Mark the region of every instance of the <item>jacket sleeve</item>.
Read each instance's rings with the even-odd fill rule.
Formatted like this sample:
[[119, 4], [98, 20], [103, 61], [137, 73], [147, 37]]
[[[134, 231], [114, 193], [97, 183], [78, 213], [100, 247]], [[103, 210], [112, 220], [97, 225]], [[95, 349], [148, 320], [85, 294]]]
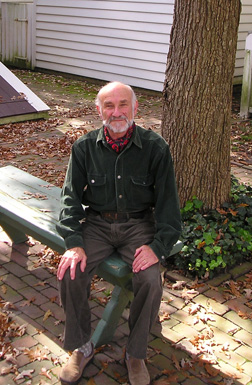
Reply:
[[181, 219], [178, 194], [176, 184], [172, 159], [169, 148], [166, 142], [156, 153], [155, 160], [153, 163], [153, 171], [155, 175], [155, 211], [154, 209], [156, 224], [156, 233], [153, 242], [149, 245], [161, 261], [164, 261], [169, 255], [173, 246], [177, 241], [181, 233]]
[[87, 184], [84, 163], [84, 157], [80, 148], [74, 143], [68, 165], [67, 171], [61, 195], [61, 208], [59, 217], [59, 221], [56, 227], [59, 234], [64, 238], [66, 249], [69, 249], [75, 247], [83, 247], [82, 228], [81, 222], [85, 216], [84, 209], [82, 205], [82, 197], [84, 188]]

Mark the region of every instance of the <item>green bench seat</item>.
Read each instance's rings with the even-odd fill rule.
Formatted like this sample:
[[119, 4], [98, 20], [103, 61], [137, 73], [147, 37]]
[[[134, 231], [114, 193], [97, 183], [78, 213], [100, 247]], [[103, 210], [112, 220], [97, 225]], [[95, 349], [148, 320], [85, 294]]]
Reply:
[[[61, 189], [12, 166], [7, 166], [0, 169], [0, 224], [14, 243], [21, 243], [26, 241], [28, 235], [53, 249], [63, 255], [65, 249], [64, 245], [64, 241], [56, 231], [56, 225], [59, 213]], [[123, 311], [129, 302], [132, 300], [133, 294], [131, 290], [131, 279], [132, 275], [130, 267], [115, 252], [108, 258], [100, 264], [96, 271], [97, 275], [114, 285], [114, 288], [110, 299], [105, 308], [101, 319], [97, 325], [92, 337], [93, 342], [96, 347], [107, 343], [112, 339], [116, 328]], [[174, 246], [170, 256], [180, 251], [182, 247], [182, 242], [178, 241]]]

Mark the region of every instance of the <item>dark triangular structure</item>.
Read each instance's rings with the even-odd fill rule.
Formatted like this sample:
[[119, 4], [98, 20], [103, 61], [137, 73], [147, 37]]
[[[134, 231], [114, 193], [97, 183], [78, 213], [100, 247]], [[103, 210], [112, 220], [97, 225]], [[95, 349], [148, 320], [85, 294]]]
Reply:
[[49, 117], [48, 116], [49, 107], [39, 98], [21, 81], [5, 66], [0, 62], [0, 124], [4, 124], [9, 123], [18, 122], [26, 120], [30, 120]]

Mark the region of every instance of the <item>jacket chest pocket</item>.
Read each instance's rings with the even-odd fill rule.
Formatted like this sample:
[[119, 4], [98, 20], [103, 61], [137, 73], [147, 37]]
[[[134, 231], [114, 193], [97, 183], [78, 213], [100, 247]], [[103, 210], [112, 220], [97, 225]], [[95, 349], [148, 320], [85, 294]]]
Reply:
[[142, 203], [152, 203], [154, 199], [154, 180], [152, 176], [150, 175], [146, 175], [148, 176], [131, 176], [131, 193], [132, 199], [138, 202], [138, 201]]
[[107, 202], [107, 180], [106, 175], [102, 175], [88, 174], [87, 177], [88, 181], [88, 185], [84, 193], [85, 199], [86, 200], [90, 203], [92, 202], [96, 204], [103, 204]]

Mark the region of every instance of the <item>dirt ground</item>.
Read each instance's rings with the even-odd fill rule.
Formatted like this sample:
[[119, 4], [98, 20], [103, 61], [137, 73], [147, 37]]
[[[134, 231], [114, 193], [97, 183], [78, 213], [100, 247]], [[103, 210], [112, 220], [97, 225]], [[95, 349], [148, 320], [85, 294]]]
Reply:
[[[49, 120], [42, 120], [8, 124], [0, 127], [0, 167], [10, 163], [36, 176], [61, 186], [72, 143], [81, 135], [89, 130], [101, 127], [101, 122], [96, 109], [94, 101], [99, 89], [103, 83], [55, 73], [45, 73], [14, 69], [13, 73], [50, 107]], [[231, 153], [231, 166], [243, 168], [245, 172], [252, 173], [252, 119], [239, 119], [240, 89], [236, 87], [233, 95], [231, 140], [232, 144]], [[148, 129], [154, 130], [160, 133], [160, 128], [162, 112], [162, 93], [135, 89], [139, 102], [139, 108], [135, 119], [136, 123]], [[39, 156], [39, 168], [37, 165]]]

